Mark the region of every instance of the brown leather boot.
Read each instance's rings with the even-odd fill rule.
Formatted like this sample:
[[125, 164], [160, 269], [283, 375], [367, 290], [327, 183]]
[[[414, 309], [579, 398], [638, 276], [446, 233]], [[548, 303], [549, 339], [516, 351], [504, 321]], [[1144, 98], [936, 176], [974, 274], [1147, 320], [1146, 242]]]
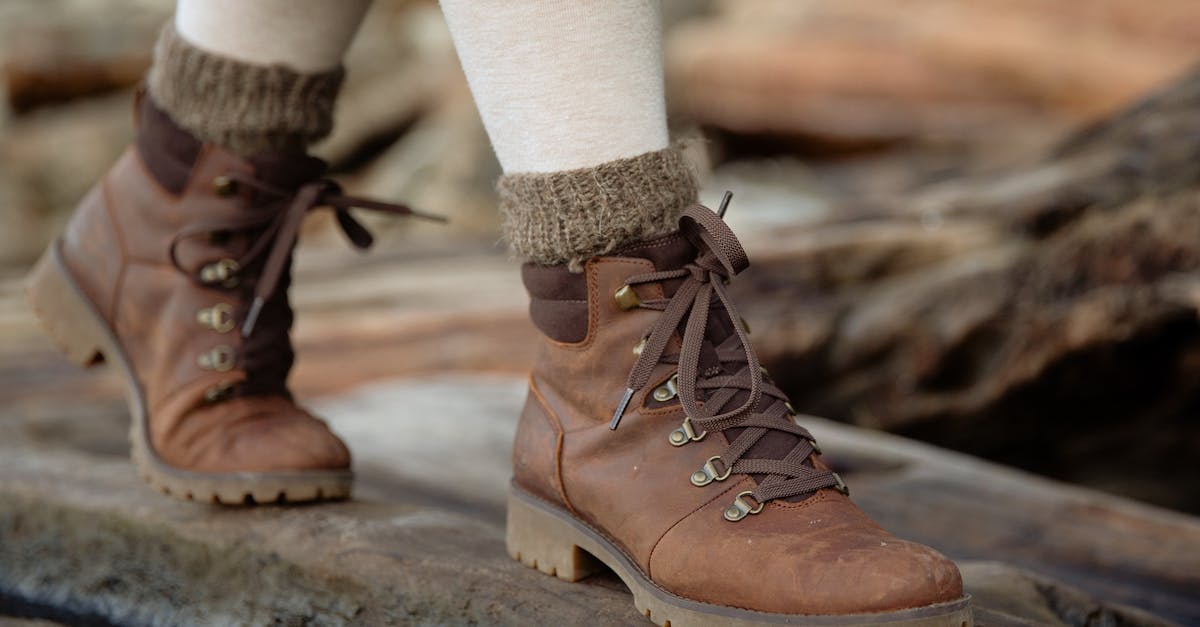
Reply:
[[142, 96], [136, 142], [81, 202], [61, 238], [51, 245], [30, 276], [29, 295], [37, 316], [72, 361], [85, 366], [104, 360], [116, 366], [128, 382], [133, 460], [146, 481], [164, 492], [184, 499], [225, 503], [290, 502], [349, 496], [352, 476], [349, 451], [327, 426], [294, 403], [285, 382], [294, 358], [288, 335], [293, 315], [287, 297], [292, 252], [302, 217], [315, 206], [333, 207], [344, 230], [358, 247], [368, 247], [371, 237], [346, 211], [351, 205], [408, 214], [408, 208], [358, 200], [341, 195], [334, 183], [320, 178], [325, 164], [312, 157], [274, 155], [246, 161], [214, 144], [201, 144]]
[[936, 551], [889, 535], [851, 502], [841, 479], [824, 465], [812, 436], [796, 423], [790, 404], [760, 366], [723, 284], [749, 264], [739, 242], [721, 219], [706, 207], [694, 206], [684, 211], [680, 232], [586, 262], [583, 274], [571, 274], [565, 267], [525, 266], [522, 274], [532, 298], [531, 316], [545, 337], [516, 435], [513, 484], [508, 513], [508, 553], [527, 565], [571, 582], [586, 577], [602, 561], [626, 582], [638, 609], [659, 625], [743, 625], [767, 623], [810, 625], [971, 625], [972, 617], [956, 566]]

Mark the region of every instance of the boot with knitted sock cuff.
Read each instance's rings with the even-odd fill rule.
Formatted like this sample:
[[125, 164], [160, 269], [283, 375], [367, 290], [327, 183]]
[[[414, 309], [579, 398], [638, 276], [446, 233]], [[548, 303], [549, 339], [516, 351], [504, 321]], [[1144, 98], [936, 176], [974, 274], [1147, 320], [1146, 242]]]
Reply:
[[[610, 252], [587, 257], [578, 273], [570, 267], [586, 247], [559, 247], [555, 265], [526, 263], [522, 276], [532, 299], [530, 313], [543, 338], [514, 446], [514, 474], [508, 511], [507, 546], [512, 558], [568, 581], [580, 580], [604, 563], [627, 583], [638, 609], [659, 625], [745, 625], [771, 623], [806, 625], [971, 625], [972, 617], [956, 565], [930, 548], [892, 537], [853, 504], [841, 479], [822, 462], [817, 444], [759, 362], [725, 284], [749, 264], [740, 243], [718, 215], [705, 207], [657, 206], [653, 197], [631, 198], [608, 188], [614, 206], [659, 215], [679, 216], [673, 232], [616, 245], [601, 236], [594, 243]], [[511, 198], [510, 211], [521, 211], [538, 197]], [[584, 174], [575, 182], [586, 187], [597, 177]], [[677, 168], [673, 180], [687, 181], [691, 175]], [[560, 224], [574, 224], [567, 212]]]
[[[169, 51], [155, 59], [161, 66], [179, 62], [202, 69], [190, 74], [176, 69], [170, 82], [159, 66], [151, 74], [151, 95], [138, 98], [136, 142], [82, 200], [61, 237], [51, 245], [30, 276], [29, 295], [37, 316], [72, 361], [86, 366], [103, 360], [118, 368], [126, 381], [131, 411], [131, 453], [142, 477], [160, 490], [183, 499], [234, 504], [301, 501], [349, 496], [352, 478], [349, 450], [327, 426], [295, 403], [285, 382], [294, 358], [288, 334], [294, 316], [287, 297], [292, 252], [303, 216], [314, 207], [331, 207], [354, 245], [368, 247], [371, 236], [346, 211], [351, 206], [408, 214], [408, 208], [350, 198], [323, 176], [325, 164], [303, 153], [304, 142], [327, 131], [338, 78], [298, 77], [283, 69], [245, 66], [186, 47], [168, 31], [164, 36]], [[223, 82], [230, 71], [244, 77], [265, 73], [284, 78], [279, 83], [253, 78], [246, 83], [263, 89], [229, 92], [227, 101], [197, 97], [188, 106], [195, 130], [182, 127], [157, 99], [180, 104], [179, 90]], [[226, 111], [255, 111], [252, 124], [210, 123]], [[214, 136], [237, 146], [236, 151], [214, 141]], [[180, 77], [198, 82], [181, 87]]]

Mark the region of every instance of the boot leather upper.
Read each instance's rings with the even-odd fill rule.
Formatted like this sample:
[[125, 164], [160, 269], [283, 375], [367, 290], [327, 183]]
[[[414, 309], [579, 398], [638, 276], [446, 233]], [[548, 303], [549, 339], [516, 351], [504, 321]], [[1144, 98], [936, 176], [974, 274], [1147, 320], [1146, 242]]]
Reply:
[[[637, 250], [587, 261], [582, 275], [570, 275], [565, 268], [526, 267], [533, 319], [544, 332], [540, 353], [530, 379], [530, 393], [520, 420], [514, 453], [514, 484], [575, 515], [612, 540], [656, 583], [676, 595], [703, 602], [758, 611], [797, 614], [840, 614], [890, 611], [961, 599], [961, 578], [954, 564], [932, 549], [896, 538], [875, 524], [841, 492], [823, 488], [805, 499], [770, 500], [759, 513], [731, 523], [721, 515], [738, 493], [755, 487], [755, 477], [736, 474], [699, 488], [688, 477], [730, 444], [725, 431], [676, 447], [667, 440], [685, 417], [680, 404], [654, 402], [650, 392], [676, 372], [673, 364], [660, 363], [654, 369], [650, 384], [635, 394], [615, 431], [609, 427], [636, 356], [633, 350], [661, 312], [643, 309], [623, 310], [612, 296], [632, 275], [671, 268], [696, 253], [679, 234], [653, 241]], [[636, 287], [643, 300], [664, 296], [662, 284], [652, 283]], [[818, 456], [812, 464], [825, 469]]]
[[[141, 149], [132, 146], [80, 203], [61, 240], [61, 252], [70, 274], [114, 334], [131, 365], [147, 409], [151, 443], [156, 454], [171, 467], [199, 472], [276, 471], [347, 468], [351, 462], [347, 448], [325, 425], [293, 402], [282, 383], [293, 359], [287, 334], [292, 315], [286, 301], [286, 279], [265, 309], [273, 312], [264, 332], [271, 336], [270, 383], [249, 394], [259, 373], [244, 362], [246, 340], [237, 327], [246, 311], [252, 277], [209, 283], [197, 281], [207, 266], [239, 257], [250, 243], [247, 233], [194, 234], [179, 240], [179, 234], [205, 221], [237, 220], [256, 199], [252, 190], [228, 187], [229, 174], [261, 178], [255, 165], [212, 144], [193, 145], [194, 163], [178, 159], [178, 144], [188, 144], [180, 129], [161, 128], [165, 121], [143, 117], [139, 129]], [[176, 190], [163, 177], [163, 172], [177, 172]], [[162, 150], [146, 155], [146, 134], [151, 134], [150, 146]]]

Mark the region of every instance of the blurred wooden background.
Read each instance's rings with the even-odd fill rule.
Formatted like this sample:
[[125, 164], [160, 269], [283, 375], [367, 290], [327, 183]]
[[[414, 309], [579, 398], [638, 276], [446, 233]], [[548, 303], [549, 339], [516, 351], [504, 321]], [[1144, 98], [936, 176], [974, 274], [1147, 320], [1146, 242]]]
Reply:
[[[665, 2], [667, 73], [671, 120], [705, 174], [705, 198], [735, 190], [731, 219], [745, 238], [754, 265], [741, 284], [759, 349], [804, 409], [855, 424], [891, 430], [1044, 474], [1200, 514], [1200, 422], [1193, 419], [1200, 408], [1200, 205], [1200, 79], [1191, 70], [1200, 59], [1200, 4], [1192, 0], [982, 0], [966, 3], [955, 0], [746, 0], [711, 2]], [[387, 303], [413, 289], [454, 310], [455, 294], [511, 272], [498, 239], [492, 183], [498, 171], [434, 1], [377, 0], [348, 59], [349, 76], [333, 136], [317, 148], [350, 189], [451, 215], [452, 227], [372, 221], [381, 234], [378, 256], [359, 260], [320, 217], [307, 224], [301, 273], [313, 282], [298, 293], [317, 312], [301, 325], [302, 362], [295, 376], [314, 394], [411, 371], [520, 369], [494, 355], [528, 353], [516, 280], [495, 283], [493, 309], [432, 315], [422, 333], [389, 333]], [[58, 230], [73, 205], [130, 139], [130, 92], [148, 65], [152, 41], [173, 7], [168, 0], [8, 0], [0, 5], [0, 272], [8, 282], [0, 325], [0, 401], [17, 408], [35, 399], [31, 379], [55, 387], [76, 379], [38, 351], [35, 331], [21, 311], [15, 280]], [[459, 280], [441, 283], [400, 276], [449, 265]], [[345, 292], [377, 296], [378, 307], [354, 310]], [[329, 376], [321, 347], [338, 346], [339, 376]], [[497, 325], [522, 331], [499, 337]]]

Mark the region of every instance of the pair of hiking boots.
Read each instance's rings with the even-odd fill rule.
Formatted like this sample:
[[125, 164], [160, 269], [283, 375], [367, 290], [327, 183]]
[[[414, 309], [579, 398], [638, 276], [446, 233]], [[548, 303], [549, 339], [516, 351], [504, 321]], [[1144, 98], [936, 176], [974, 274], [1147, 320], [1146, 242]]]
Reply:
[[[749, 264], [737, 239], [717, 214], [701, 206], [684, 209], [677, 232], [586, 261], [582, 274], [560, 266], [524, 265], [523, 276], [542, 343], [517, 431], [507, 533], [508, 551], [516, 560], [574, 582], [606, 564], [626, 582], [640, 611], [659, 624], [969, 625], [972, 618], [955, 565], [931, 549], [892, 537], [850, 502], [843, 481], [821, 461], [820, 450], [758, 361], [724, 285]], [[148, 483], [179, 498], [214, 503], [294, 502], [349, 497], [352, 479], [349, 450], [326, 424], [295, 404], [285, 382], [294, 357], [288, 336], [293, 316], [288, 300], [291, 256], [302, 217], [313, 208], [331, 207], [353, 244], [366, 247], [371, 237], [348, 213], [350, 206], [411, 215], [406, 207], [348, 197], [323, 176], [324, 164], [311, 157], [264, 155], [248, 160], [192, 137], [145, 97], [138, 102], [137, 141], [82, 201], [67, 228], [34, 269], [29, 289], [35, 312], [69, 358], [82, 366], [104, 361], [120, 369], [128, 384], [133, 460]]]

